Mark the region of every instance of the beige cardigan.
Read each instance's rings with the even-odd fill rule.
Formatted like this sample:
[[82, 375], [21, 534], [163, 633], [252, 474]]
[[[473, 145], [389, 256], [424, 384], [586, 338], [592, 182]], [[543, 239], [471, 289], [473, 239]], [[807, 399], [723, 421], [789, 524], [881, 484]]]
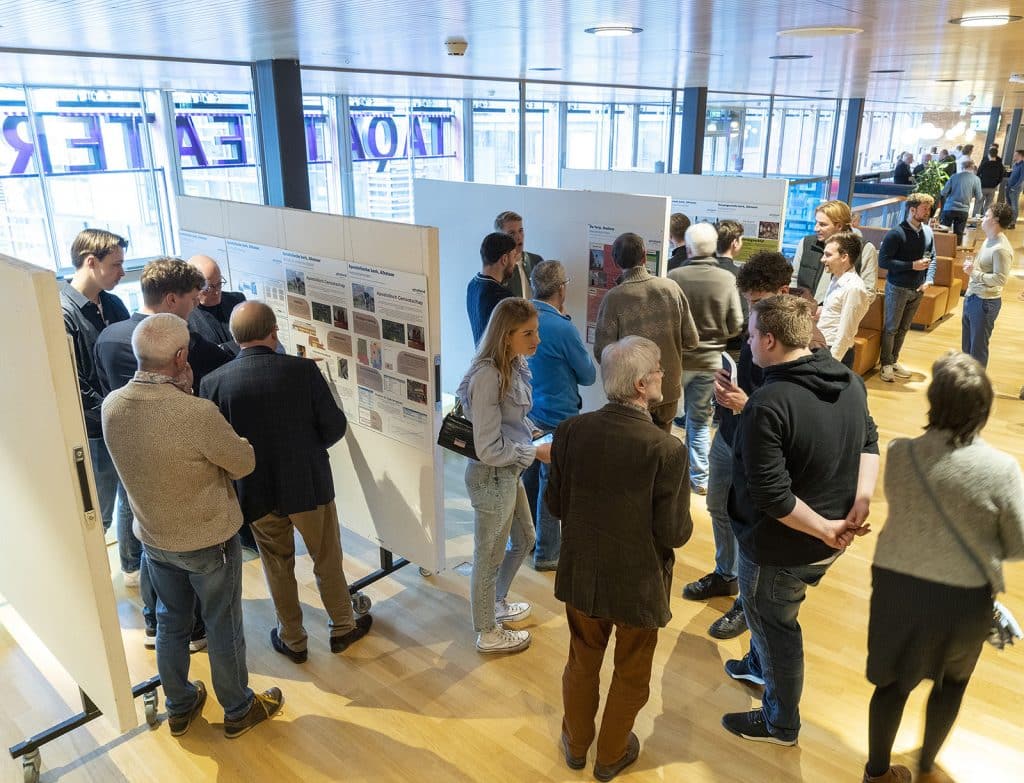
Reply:
[[193, 551], [222, 543], [237, 533], [243, 521], [232, 480], [250, 474], [255, 466], [254, 450], [247, 440], [238, 436], [213, 403], [181, 391], [172, 385], [132, 382], [106, 396], [102, 406], [103, 436], [126, 491], [135, 517], [132, 530], [143, 544], [174, 552]]

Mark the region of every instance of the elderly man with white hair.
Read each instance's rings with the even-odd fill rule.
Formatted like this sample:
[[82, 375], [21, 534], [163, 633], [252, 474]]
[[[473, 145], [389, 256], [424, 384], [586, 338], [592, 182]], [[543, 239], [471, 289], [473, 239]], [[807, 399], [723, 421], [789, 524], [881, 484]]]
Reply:
[[685, 427], [689, 451], [691, 489], [702, 496], [707, 494], [712, 406], [715, 373], [722, 365], [721, 353], [726, 350], [728, 339], [740, 333], [743, 325], [743, 313], [735, 276], [720, 266], [715, 255], [718, 242], [718, 231], [711, 223], [697, 223], [686, 231], [686, 243], [689, 254], [688, 263], [670, 272], [668, 278], [678, 284], [688, 302], [699, 337], [698, 347], [684, 357], [682, 377], [684, 419], [675, 421]]
[[166, 698], [171, 735], [183, 735], [202, 711], [207, 693], [202, 681], [189, 682], [189, 644], [196, 598], [200, 600], [208, 637], [208, 650], [214, 690], [224, 710], [225, 737], [233, 739], [279, 711], [284, 697], [276, 687], [257, 695], [249, 688], [241, 603], [241, 550], [237, 534], [243, 518], [232, 482], [252, 472], [255, 466], [254, 450], [248, 442], [237, 435], [212, 402], [192, 395], [192, 372], [187, 360], [190, 338], [186, 322], [172, 313], [158, 313], [145, 318], [132, 333], [132, 348], [140, 367], [130, 382], [108, 395], [102, 405], [103, 434], [134, 513], [133, 531], [145, 548], [151, 579], [157, 595], [157, 663]]
[[570, 650], [563, 676], [564, 715], [560, 745], [568, 767], [582, 770], [595, 735], [595, 719], [599, 704], [599, 677], [606, 649], [615, 632], [614, 671], [597, 740], [594, 777], [607, 782], [638, 758], [639, 742], [632, 730], [636, 716], [648, 699], [651, 669], [659, 629], [669, 622], [674, 549], [683, 545], [693, 532], [685, 481], [686, 453], [680, 441], [655, 425], [650, 412], [661, 403], [663, 374], [658, 345], [641, 336], [628, 336], [605, 347], [601, 356], [604, 391], [610, 401], [602, 409], [566, 419], [555, 431], [545, 500], [552, 513], [562, 520], [562, 545], [555, 582], [555, 596], [565, 603], [570, 635]]

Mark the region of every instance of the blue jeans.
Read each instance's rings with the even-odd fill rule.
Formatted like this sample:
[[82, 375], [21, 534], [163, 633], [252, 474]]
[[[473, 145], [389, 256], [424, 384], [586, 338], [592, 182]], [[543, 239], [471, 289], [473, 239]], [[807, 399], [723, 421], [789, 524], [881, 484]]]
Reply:
[[89, 447], [97, 493], [97, 505], [102, 521], [104, 531], [108, 530], [112, 524], [118, 480], [118, 475], [105, 443], [101, 438], [89, 438]]
[[202, 602], [203, 618], [207, 627], [208, 649], [213, 686], [217, 697], [225, 712], [225, 720], [240, 719], [251, 706], [254, 695], [249, 687], [241, 599], [241, 549], [239, 539], [236, 535], [223, 544], [188, 552], [172, 552], [145, 545], [151, 579], [157, 594], [157, 663], [170, 715], [183, 714], [191, 709], [196, 700], [196, 690], [189, 680], [189, 638], [192, 632], [196, 597]]
[[997, 318], [1001, 309], [1002, 300], [998, 297], [994, 298], [982, 298], [975, 295], [968, 295], [963, 301], [962, 324], [962, 351], [969, 354], [980, 362], [986, 368], [989, 356], [989, 342]]
[[470, 460], [465, 471], [467, 491], [474, 510], [474, 559], [471, 577], [471, 606], [474, 628], [478, 633], [496, 629], [495, 601], [506, 598], [512, 581], [535, 540], [535, 536], [526, 493], [520, 480], [521, 469], [517, 466], [494, 467]]
[[800, 729], [799, 704], [802, 692], [804, 669], [802, 632], [797, 617], [808, 586], [816, 586], [832, 563], [794, 566], [760, 566], [747, 559], [741, 551], [739, 557], [739, 576], [744, 612], [751, 634], [751, 647], [746, 660], [751, 671], [762, 676], [765, 682], [762, 708], [767, 725], [772, 735], [784, 740], [796, 740]]
[[1020, 188], [1011, 189], [1007, 187], [1006, 192], [1006, 200], [1012, 212], [1012, 224], [1015, 225], [1018, 217], [1019, 201], [1021, 190]]
[[550, 465], [546, 463], [540, 463], [537, 498], [537, 514], [535, 527], [536, 535], [536, 541], [534, 553], [534, 566], [549, 566], [557, 563], [560, 553], [560, 543], [561, 539], [560, 520], [551, 514], [544, 500], [544, 496], [550, 471]]
[[731, 446], [719, 430], [713, 439], [709, 455], [709, 468], [708, 493], [706, 499], [708, 512], [711, 518], [715, 545], [715, 572], [727, 580], [737, 579], [737, 542], [728, 512], [728, 498], [732, 483], [732, 472], [733, 454]]
[[881, 356], [880, 361], [882, 366], [895, 364], [898, 360], [904, 340], [923, 297], [922, 292], [912, 289], [894, 285], [887, 281], [885, 287], [883, 335], [881, 341]]
[[141, 562], [142, 545], [134, 534], [132, 526], [134, 517], [125, 490], [119, 479], [116, 488], [116, 494], [117, 502], [114, 514], [115, 516], [120, 564], [122, 572], [127, 573], [139, 571]]
[[684, 400], [686, 438], [688, 446], [690, 483], [695, 486], [704, 487], [708, 486], [708, 459], [710, 444], [710, 425], [713, 414], [712, 399], [714, 391], [714, 373], [710, 371], [683, 371], [682, 380]]

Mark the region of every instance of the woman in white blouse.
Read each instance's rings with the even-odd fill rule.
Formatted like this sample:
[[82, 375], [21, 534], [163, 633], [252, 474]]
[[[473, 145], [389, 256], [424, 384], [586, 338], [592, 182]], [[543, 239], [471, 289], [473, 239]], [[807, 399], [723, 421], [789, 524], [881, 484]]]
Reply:
[[853, 364], [855, 339], [860, 322], [870, 307], [871, 298], [860, 275], [861, 238], [850, 232], [838, 232], [827, 240], [822, 256], [822, 262], [832, 277], [819, 312], [818, 327], [825, 339], [834, 358], [851, 368]]

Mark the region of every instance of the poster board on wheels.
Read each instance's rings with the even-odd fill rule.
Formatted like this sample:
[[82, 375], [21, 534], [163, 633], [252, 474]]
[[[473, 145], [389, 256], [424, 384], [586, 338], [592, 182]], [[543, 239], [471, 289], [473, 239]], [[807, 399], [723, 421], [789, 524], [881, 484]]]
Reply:
[[54, 272], [0, 255], [0, 326], [10, 338], [0, 360], [5, 382], [0, 389], [0, 478], [4, 496], [3, 545], [0, 549], [0, 592], [24, 623], [117, 729], [123, 734], [138, 725], [108, 561], [78, 387], [72, 347], [64, 328]]
[[435, 444], [439, 423], [436, 381], [441, 343], [437, 229], [288, 209], [184, 197], [178, 200], [182, 256], [224, 249], [218, 261], [232, 289], [271, 305], [277, 317], [282, 344], [288, 352], [316, 361], [350, 422], [346, 436], [329, 451], [341, 525], [431, 572], [444, 569], [442, 462]]

